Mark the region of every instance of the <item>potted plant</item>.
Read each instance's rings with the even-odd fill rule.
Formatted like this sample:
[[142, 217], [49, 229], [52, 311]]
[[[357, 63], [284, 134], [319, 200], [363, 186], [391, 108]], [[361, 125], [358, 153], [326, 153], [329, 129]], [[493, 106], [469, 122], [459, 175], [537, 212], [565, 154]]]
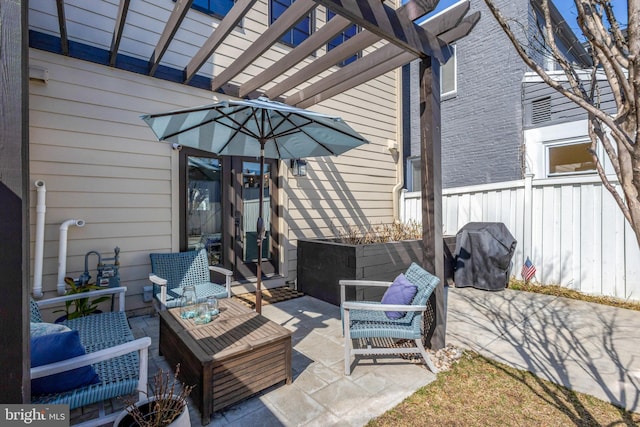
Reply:
[[[103, 296], [90, 300], [90, 297], [85, 298], [81, 298], [65, 302], [65, 309], [55, 310], [54, 313], [59, 312], [63, 312], [66, 313], [55, 321], [58, 322], [65, 320], [69, 320], [89, 315], [95, 313], [99, 313], [98, 305], [103, 302], [109, 300], [110, 296]], [[69, 287], [64, 295], [69, 295], [83, 293], [101, 289], [101, 287], [89, 283], [83, 284], [77, 284], [72, 277], [64, 277], [65, 284]]]
[[161, 369], [153, 376], [151, 388], [153, 393], [147, 394], [147, 399], [137, 402], [130, 400], [125, 400], [126, 408], [114, 422], [114, 427], [187, 427], [191, 426], [188, 408], [186, 400], [192, 390], [193, 386], [187, 386], [178, 379], [181, 364], [177, 364], [174, 376], [172, 376]]

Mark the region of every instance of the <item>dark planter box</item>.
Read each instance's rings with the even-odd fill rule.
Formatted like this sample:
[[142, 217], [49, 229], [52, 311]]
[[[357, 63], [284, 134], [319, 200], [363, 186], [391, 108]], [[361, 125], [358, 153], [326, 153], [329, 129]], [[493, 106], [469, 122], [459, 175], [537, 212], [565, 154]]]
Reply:
[[[309, 240], [299, 239], [297, 249], [297, 281], [298, 289], [306, 294], [325, 301], [335, 305], [340, 305], [340, 287], [338, 283], [340, 279], [365, 279], [381, 281], [393, 281], [397, 275], [404, 272], [413, 261], [422, 265], [422, 242], [418, 240], [411, 240], [387, 243], [354, 245], [338, 243], [326, 240]], [[348, 287], [346, 296], [348, 300], [357, 300], [380, 301], [385, 289], [370, 287]]]

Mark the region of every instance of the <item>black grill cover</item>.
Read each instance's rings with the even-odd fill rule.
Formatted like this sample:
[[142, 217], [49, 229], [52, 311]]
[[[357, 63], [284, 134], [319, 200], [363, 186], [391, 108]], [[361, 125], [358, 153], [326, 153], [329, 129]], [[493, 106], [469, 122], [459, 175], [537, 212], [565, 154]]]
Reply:
[[511, 261], [517, 242], [503, 223], [473, 222], [465, 225], [456, 235], [456, 250], [455, 254], [456, 268], [454, 275], [455, 287], [472, 287], [484, 290], [502, 290], [507, 286], [511, 267]]

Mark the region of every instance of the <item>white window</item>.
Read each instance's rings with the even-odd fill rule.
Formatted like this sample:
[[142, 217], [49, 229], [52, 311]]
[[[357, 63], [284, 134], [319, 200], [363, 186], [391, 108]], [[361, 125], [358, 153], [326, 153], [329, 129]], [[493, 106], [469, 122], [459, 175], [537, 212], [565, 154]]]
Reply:
[[412, 157], [407, 159], [407, 191], [414, 192], [421, 191], [421, 157]]
[[546, 146], [547, 170], [547, 177], [563, 175], [569, 175], [591, 173], [596, 172], [596, 166], [594, 160], [590, 151], [591, 147], [591, 142], [586, 140], [567, 143], [551, 144]]
[[447, 97], [454, 96], [457, 91], [457, 50], [456, 45], [451, 45], [452, 50], [452, 54], [448, 61], [443, 65], [441, 66], [440, 81], [440, 91], [441, 97]]

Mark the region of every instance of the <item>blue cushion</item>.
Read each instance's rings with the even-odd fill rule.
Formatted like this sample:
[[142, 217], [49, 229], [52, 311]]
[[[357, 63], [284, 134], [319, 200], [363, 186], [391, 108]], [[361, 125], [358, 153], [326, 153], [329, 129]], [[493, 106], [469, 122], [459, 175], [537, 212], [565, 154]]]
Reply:
[[[417, 292], [417, 287], [408, 281], [404, 274], [399, 274], [394, 281], [384, 294], [381, 301], [382, 304], [392, 304], [409, 305], [413, 299]], [[389, 319], [396, 320], [405, 316], [407, 312], [385, 311], [386, 314]]]
[[[86, 354], [79, 337], [78, 331], [74, 330], [31, 338], [31, 367], [35, 367], [64, 360]], [[32, 395], [37, 395], [63, 392], [99, 382], [99, 378], [92, 366], [84, 366], [73, 370], [31, 380]]]

